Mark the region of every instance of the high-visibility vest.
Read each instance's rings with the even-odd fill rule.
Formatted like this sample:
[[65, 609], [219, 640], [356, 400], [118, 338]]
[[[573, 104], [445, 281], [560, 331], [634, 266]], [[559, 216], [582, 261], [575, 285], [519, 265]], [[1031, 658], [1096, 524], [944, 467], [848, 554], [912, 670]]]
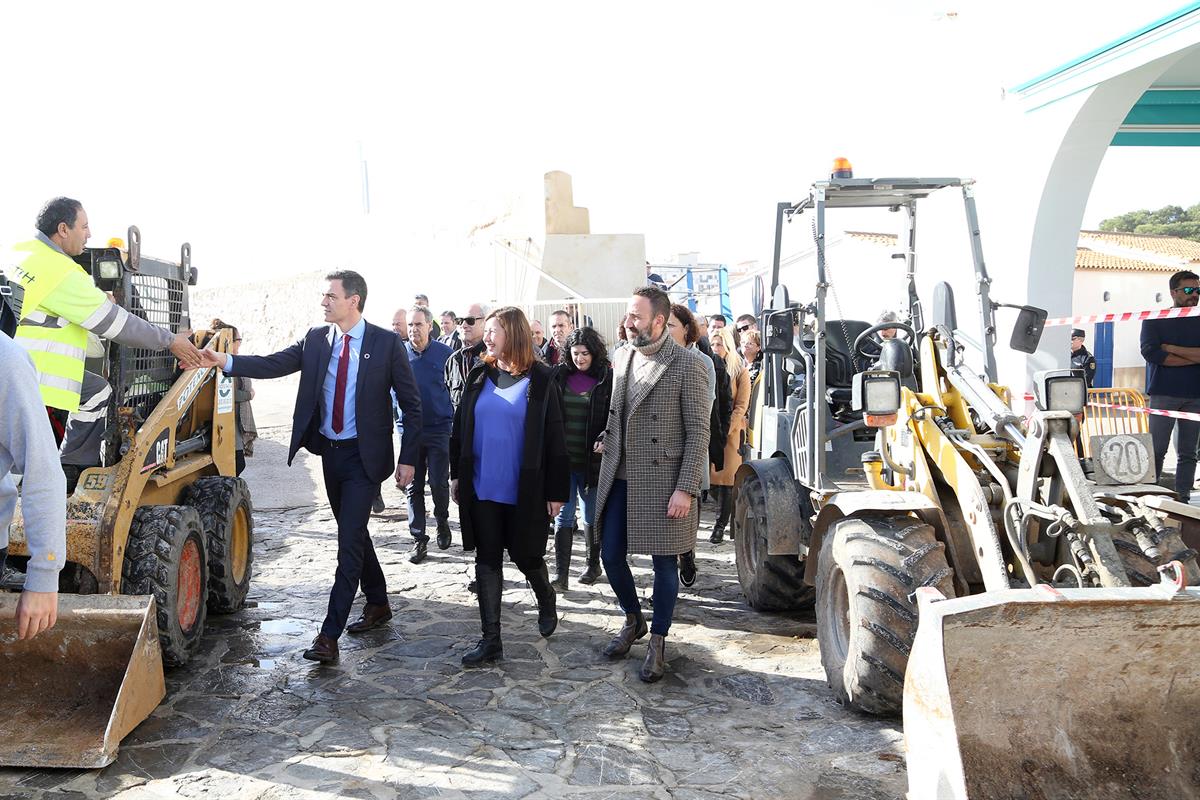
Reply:
[[[42, 307], [68, 276], [77, 271], [87, 276], [87, 272], [70, 258], [36, 239], [14, 245], [7, 261], [10, 279], [23, 288], [21, 315], [16, 334], [16, 341], [24, 347], [33, 361], [43, 402], [48, 406], [72, 412], [78, 410], [86, 360], [87, 330], [79, 325], [68, 321], [68, 317], [85, 320], [104, 304], [106, 297], [100, 289], [77, 308], [66, 309], [61, 302], [55, 302], [53, 312]], [[28, 318], [35, 310], [51, 316], [47, 322], [35, 323]]]

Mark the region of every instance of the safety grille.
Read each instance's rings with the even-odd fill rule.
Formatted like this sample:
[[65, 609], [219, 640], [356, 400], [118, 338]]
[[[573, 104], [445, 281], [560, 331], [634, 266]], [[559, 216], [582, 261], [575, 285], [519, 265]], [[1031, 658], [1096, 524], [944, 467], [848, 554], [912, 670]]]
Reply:
[[[121, 348], [121, 405], [134, 407], [141, 418], [146, 418], [173, 384], [176, 372], [176, 360], [170, 352], [133, 348]], [[183, 281], [159, 276], [128, 272], [127, 276], [125, 306], [132, 314], [175, 334], [185, 326], [186, 286]]]

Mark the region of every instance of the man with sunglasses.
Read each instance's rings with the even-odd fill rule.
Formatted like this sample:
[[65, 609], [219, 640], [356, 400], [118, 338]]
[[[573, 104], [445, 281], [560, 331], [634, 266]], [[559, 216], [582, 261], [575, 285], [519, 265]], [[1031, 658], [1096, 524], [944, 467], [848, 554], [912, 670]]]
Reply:
[[750, 331], [759, 331], [756, 318], [751, 314], [742, 314], [737, 318], [736, 325], [736, 329], [739, 335], [743, 335]]
[[[1165, 410], [1200, 412], [1200, 317], [1180, 317], [1171, 319], [1143, 320], [1141, 332], [1141, 353], [1148, 363], [1147, 386], [1151, 408]], [[1189, 502], [1197, 465], [1197, 448], [1200, 443], [1200, 422], [1155, 415], [1150, 415], [1149, 424], [1155, 451], [1156, 470], [1160, 474], [1167, 449], [1174, 429], [1177, 458], [1175, 489], [1180, 501]], [[1170, 277], [1169, 286], [1174, 307], [1196, 307], [1200, 300], [1200, 279], [1193, 271], [1183, 270]]]
[[463, 345], [446, 362], [445, 383], [449, 390], [453, 406], [457, 409], [465, 387], [467, 375], [480, 360], [484, 350], [483, 340], [484, 320], [488, 311], [486, 304], [476, 303], [470, 306], [465, 315], [457, 319], [458, 329]]

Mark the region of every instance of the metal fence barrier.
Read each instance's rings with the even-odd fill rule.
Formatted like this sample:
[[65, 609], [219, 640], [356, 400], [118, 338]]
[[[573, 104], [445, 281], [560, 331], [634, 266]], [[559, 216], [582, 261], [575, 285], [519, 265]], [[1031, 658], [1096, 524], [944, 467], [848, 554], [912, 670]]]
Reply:
[[1125, 433], [1145, 433], [1149, 431], [1148, 416], [1145, 412], [1114, 408], [1110, 406], [1123, 406], [1137, 408], [1144, 408], [1148, 406], [1147, 397], [1142, 393], [1130, 388], [1100, 388], [1088, 390], [1088, 406], [1085, 412], [1082, 426], [1081, 437], [1085, 457], [1091, 457], [1090, 440], [1091, 436]]

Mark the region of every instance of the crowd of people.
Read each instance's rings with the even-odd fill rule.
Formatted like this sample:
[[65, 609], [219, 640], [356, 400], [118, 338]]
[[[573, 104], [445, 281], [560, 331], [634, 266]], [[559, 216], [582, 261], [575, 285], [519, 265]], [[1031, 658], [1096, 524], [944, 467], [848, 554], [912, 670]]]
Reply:
[[[713, 544], [721, 543], [731, 510], [730, 485], [750, 436], [747, 413], [760, 359], [755, 318], [698, 317], [654, 285], [634, 291], [616, 339], [611, 346], [574, 303], [552, 312], [544, 325], [514, 307], [491, 309], [482, 302], [435, 316], [424, 293], [393, 314], [391, 331], [364, 319], [368, 290], [362, 275], [348, 270], [329, 273], [321, 302], [325, 320], [293, 345], [268, 355], [244, 355], [240, 328], [216, 318], [211, 330], [228, 332], [229, 352], [197, 347], [189, 332], [172, 333], [117, 305], [76, 262], [91, 235], [82, 203], [55, 197], [39, 213], [36, 237], [13, 248], [3, 266], [22, 294], [21, 317], [0, 338], [7, 363], [0, 401], [10, 422], [0, 443], [0, 532], [5, 533], [18, 496], [14, 475], [21, 473], [29, 557], [18, 615], [20, 636], [32, 636], [55, 623], [57, 576], [66, 559], [63, 497], [87, 468], [100, 466], [111, 386], [85, 368], [91, 341], [108, 340], [142, 349], [170, 351], [182, 368], [216, 368], [234, 378], [236, 474], [242, 474], [254, 449], [253, 381], [300, 372], [288, 456], [289, 465], [301, 447], [321, 457], [324, 486], [337, 522], [337, 565], [324, 622], [304, 657], [321, 662], [337, 661], [339, 636], [370, 630], [392, 619], [387, 582], [368, 530], [370, 514], [384, 509], [380, 484], [390, 476], [405, 493], [413, 565], [428, 558], [426, 486], [430, 493], [437, 547], [453, 547], [449, 502], [458, 504], [462, 548], [473, 552], [482, 637], [461, 659], [467, 667], [499, 658], [503, 552], [523, 572], [537, 600], [540, 633], [549, 637], [559, 624], [555, 594], [569, 589], [573, 541], [582, 532], [586, 563], [577, 580], [592, 585], [604, 575], [627, 617], [604, 652], [624, 657], [639, 638], [651, 636], [642, 677], [651, 682], [664, 675], [665, 647], [679, 586], [693, 583], [700, 504], [709, 495], [720, 509]], [[632, 554], [650, 555], [654, 567], [653, 616], [646, 625], [628, 561]], [[366, 600], [355, 620], [349, 618], [360, 588]], [[545, 560], [551, 535], [554, 543], [554, 579]], [[0, 571], [7, 550], [0, 539]]]

